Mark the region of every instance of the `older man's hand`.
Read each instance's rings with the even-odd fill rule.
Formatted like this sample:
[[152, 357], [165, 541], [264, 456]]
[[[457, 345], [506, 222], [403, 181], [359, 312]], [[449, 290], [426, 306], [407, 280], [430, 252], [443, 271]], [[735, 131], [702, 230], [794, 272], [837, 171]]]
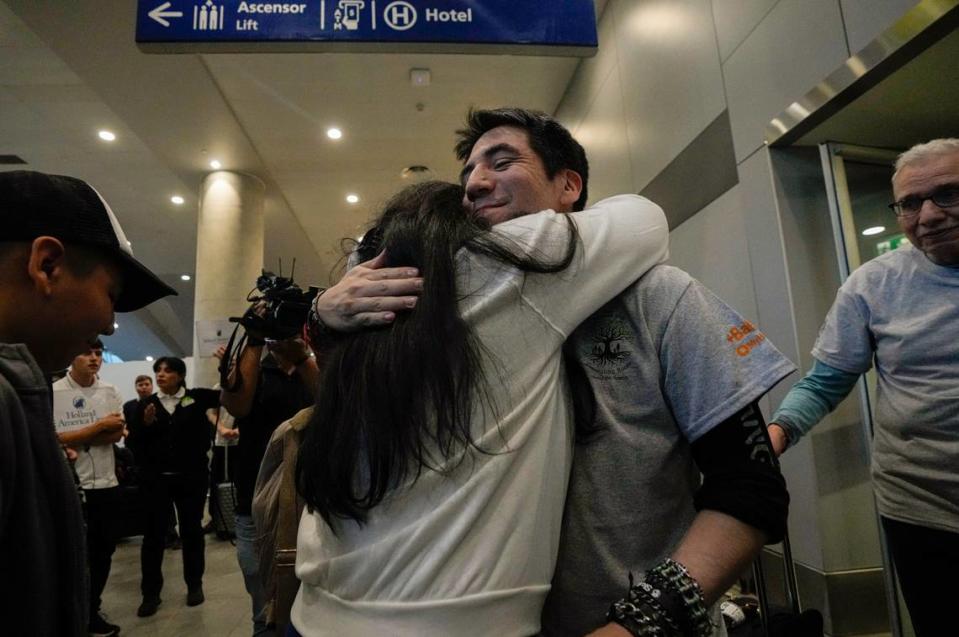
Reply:
[[776, 456], [780, 456], [786, 449], [788, 445], [788, 437], [783, 427], [776, 423], [770, 423], [767, 427], [767, 432], [769, 436], [772, 447]]
[[395, 313], [413, 308], [424, 285], [416, 268], [405, 267], [385, 268], [385, 252], [375, 258], [354, 267], [335, 285], [322, 294], [316, 303], [317, 314], [328, 328], [337, 331], [356, 331], [362, 328], [390, 324], [395, 318]]

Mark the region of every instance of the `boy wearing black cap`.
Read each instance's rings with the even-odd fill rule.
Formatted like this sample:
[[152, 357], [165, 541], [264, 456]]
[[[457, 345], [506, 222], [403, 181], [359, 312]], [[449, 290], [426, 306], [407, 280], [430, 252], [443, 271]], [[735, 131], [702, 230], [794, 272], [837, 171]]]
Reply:
[[113, 311], [133, 311], [174, 291], [133, 258], [128, 242], [108, 205], [93, 188], [78, 179], [26, 171], [0, 172], [0, 415], [0, 573], [0, 615], [11, 634], [62, 636], [87, 634], [89, 599], [82, 515], [74, 483], [55, 434], [47, 374], [65, 368], [74, 356], [89, 349], [101, 334], [113, 333]]

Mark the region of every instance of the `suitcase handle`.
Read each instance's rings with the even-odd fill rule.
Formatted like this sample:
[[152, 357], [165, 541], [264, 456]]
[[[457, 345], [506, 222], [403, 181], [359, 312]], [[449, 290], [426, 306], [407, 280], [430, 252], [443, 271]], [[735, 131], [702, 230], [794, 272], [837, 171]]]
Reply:
[[[798, 616], [801, 612], [798, 584], [788, 533], [786, 532], [781, 543], [782, 547], [783, 567], [785, 583], [785, 591], [788, 605], [794, 615]], [[764, 635], [769, 635], [769, 604], [767, 596], [765, 575], [761, 560], [761, 556], [757, 556], [753, 563], [752, 570], [757, 589], [757, 593], [760, 609], [760, 616]]]

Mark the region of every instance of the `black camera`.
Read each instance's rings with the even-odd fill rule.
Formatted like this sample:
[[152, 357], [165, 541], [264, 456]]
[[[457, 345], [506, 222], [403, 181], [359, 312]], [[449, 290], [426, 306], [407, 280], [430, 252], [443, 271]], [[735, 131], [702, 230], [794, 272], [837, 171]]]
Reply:
[[[245, 329], [254, 331], [271, 340], [283, 340], [300, 334], [307, 319], [312, 303], [319, 291], [319, 287], [311, 286], [305, 291], [295, 284], [292, 277], [283, 277], [264, 270], [255, 283], [259, 296], [254, 292], [247, 298], [253, 305], [239, 318], [234, 317], [229, 320], [242, 324]], [[254, 309], [261, 302], [265, 303], [265, 313], [261, 317]]]

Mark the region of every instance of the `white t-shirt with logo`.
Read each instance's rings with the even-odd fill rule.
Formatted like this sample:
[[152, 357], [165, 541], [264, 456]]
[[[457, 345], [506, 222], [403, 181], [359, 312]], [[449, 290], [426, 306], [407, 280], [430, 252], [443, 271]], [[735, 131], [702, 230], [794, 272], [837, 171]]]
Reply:
[[[53, 384], [54, 406], [54, 424], [58, 434], [83, 428], [112, 413], [122, 413], [122, 399], [115, 386], [97, 379], [90, 387], [83, 387], [78, 384], [68, 375]], [[73, 465], [82, 489], [100, 489], [118, 486], [115, 468], [115, 459], [113, 445], [83, 445], [76, 449], [78, 456]]]

